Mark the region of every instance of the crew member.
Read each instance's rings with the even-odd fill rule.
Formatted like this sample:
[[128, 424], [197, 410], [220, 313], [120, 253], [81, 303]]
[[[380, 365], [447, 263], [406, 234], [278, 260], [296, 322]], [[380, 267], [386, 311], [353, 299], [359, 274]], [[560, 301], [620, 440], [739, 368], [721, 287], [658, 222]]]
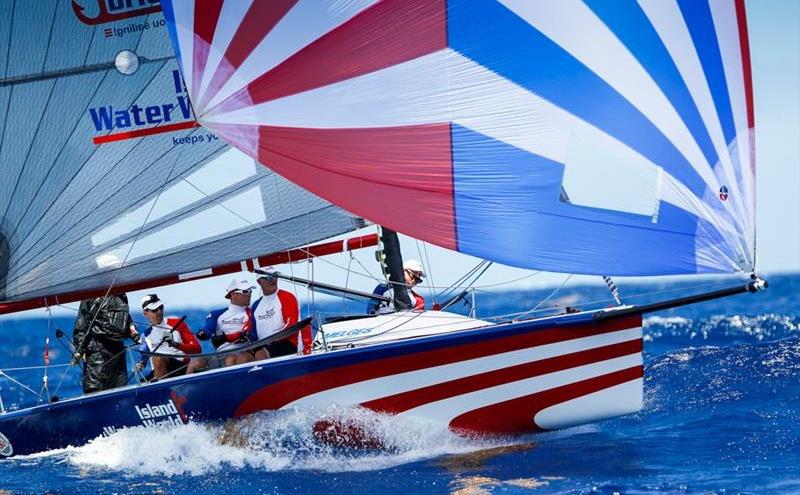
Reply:
[[74, 349], [73, 364], [84, 361], [82, 385], [86, 394], [123, 386], [127, 383], [128, 375], [124, 340], [138, 336], [129, 313], [128, 300], [126, 294], [118, 294], [81, 301], [73, 333], [73, 343]]
[[[254, 286], [248, 281], [244, 279], [233, 279], [226, 290], [225, 298], [229, 300], [229, 307], [213, 311], [207, 316], [205, 326], [196, 335], [201, 340], [211, 340], [218, 352], [231, 351], [248, 345], [251, 341], [251, 333], [253, 329], [253, 320], [250, 308], [251, 296]], [[226, 354], [224, 358], [224, 366], [246, 363], [255, 360], [253, 354], [247, 350], [242, 352]], [[186, 373], [191, 373], [201, 368], [208, 367], [210, 361], [203, 359], [193, 359]]]
[[[143, 338], [140, 343], [139, 350], [168, 355], [175, 357], [159, 356], [151, 356], [151, 362], [153, 377], [157, 379], [166, 376], [178, 376], [184, 374], [189, 361], [187, 354], [196, 354], [201, 352], [200, 344], [184, 320], [186, 318], [164, 317], [164, 302], [155, 294], [149, 294], [142, 299], [141, 304], [143, 313], [151, 325], [143, 333]], [[146, 366], [147, 354], [142, 354], [141, 358], [137, 365], [137, 369], [141, 371]]]
[[[424, 298], [412, 289], [420, 283], [421, 283], [425, 275], [422, 264], [418, 260], [411, 259], [404, 262], [403, 266], [406, 285], [408, 294], [411, 299], [411, 309], [416, 310], [424, 310], [425, 304]], [[382, 314], [394, 311], [393, 306], [389, 303], [376, 300], [372, 300], [368, 306], [368, 314]], [[393, 299], [393, 290], [388, 284], [382, 283], [373, 290], [373, 294], [376, 294]]]
[[[254, 340], [260, 340], [268, 337], [299, 321], [299, 307], [296, 297], [290, 292], [278, 288], [278, 278], [272, 275], [261, 275], [257, 280], [263, 295], [254, 302], [251, 309], [255, 320], [256, 335]], [[270, 343], [264, 348], [258, 350], [255, 355], [255, 359], [261, 359], [299, 353], [307, 354], [311, 352], [312, 338], [310, 326], [306, 326], [296, 334], [282, 340]], [[266, 267], [264, 271], [277, 274], [272, 267]]]

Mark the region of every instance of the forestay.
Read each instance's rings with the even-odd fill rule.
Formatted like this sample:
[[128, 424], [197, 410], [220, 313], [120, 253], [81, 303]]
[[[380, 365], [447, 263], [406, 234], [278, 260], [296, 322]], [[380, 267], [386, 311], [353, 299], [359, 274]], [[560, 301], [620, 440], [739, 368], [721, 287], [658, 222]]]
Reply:
[[754, 166], [752, 90], [743, 0], [540, 1], [520, 0], [386, 0], [166, 1], [163, 8], [199, 123], [295, 183], [348, 210], [416, 238], [473, 255], [513, 265], [553, 271], [592, 274], [647, 275], [751, 271], [754, 267]]
[[158, 2], [109, 2], [99, 0], [47, 2], [0, 1], [0, 162], [3, 176], [0, 185], [0, 313], [12, 303], [46, 295], [53, 304], [62, 292], [99, 291], [150, 280], [170, 274], [186, 274], [327, 238], [363, 226], [363, 221], [321, 200], [231, 148], [209, 130], [197, 127]]

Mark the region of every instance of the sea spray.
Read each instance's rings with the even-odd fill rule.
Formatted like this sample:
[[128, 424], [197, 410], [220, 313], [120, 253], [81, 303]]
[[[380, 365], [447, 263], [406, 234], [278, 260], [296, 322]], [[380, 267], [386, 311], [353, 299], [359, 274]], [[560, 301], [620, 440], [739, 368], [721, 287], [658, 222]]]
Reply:
[[[96, 438], [84, 446], [65, 450], [69, 463], [88, 469], [107, 469], [127, 473], [175, 475], [207, 475], [221, 470], [250, 468], [267, 471], [296, 470], [310, 470], [332, 472], [371, 471], [450, 454], [458, 454], [505, 445], [503, 439], [481, 439], [458, 436], [443, 426], [409, 418], [379, 414], [360, 408], [332, 406], [324, 410], [293, 409], [259, 413], [220, 424], [160, 425], [154, 428], [135, 427], [121, 429], [109, 436]], [[380, 439], [381, 447], [372, 449], [355, 448], [321, 441], [313, 434], [314, 426], [322, 418], [357, 425]]]

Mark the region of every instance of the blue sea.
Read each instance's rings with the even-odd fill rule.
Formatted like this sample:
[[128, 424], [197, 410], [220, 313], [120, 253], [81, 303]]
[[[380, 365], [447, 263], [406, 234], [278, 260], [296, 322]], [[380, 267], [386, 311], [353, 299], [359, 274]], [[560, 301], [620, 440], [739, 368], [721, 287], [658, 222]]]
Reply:
[[[128, 428], [85, 445], [0, 462], [0, 494], [282, 494], [286, 493], [491, 494], [599, 493], [608, 494], [691, 493], [800, 494], [800, 274], [769, 276], [770, 287], [765, 293], [741, 295], [648, 315], [645, 319], [645, 405], [640, 413], [586, 426], [517, 438], [475, 440], [390, 417], [368, 418], [379, 431], [386, 448], [378, 450], [342, 448], [318, 443], [310, 433], [311, 419], [299, 411], [254, 414], [233, 428], [192, 424], [171, 429]], [[54, 338], [56, 327], [71, 333], [71, 317], [51, 319], [0, 319], [0, 370], [41, 364], [45, 337], [49, 334], [52, 365], [68, 362], [69, 355]], [[478, 318], [529, 310], [548, 296], [553, 289], [482, 293], [477, 298]], [[669, 285], [619, 283], [625, 302], [642, 302], [687, 294], [709, 281]], [[565, 287], [542, 307], [557, 303], [587, 308], [609, 296], [603, 287]], [[65, 397], [79, 393], [79, 377], [76, 369], [50, 368], [49, 391]], [[34, 403], [37, 396], [0, 376], [0, 388], [7, 409]], [[39, 393], [43, 374], [38, 370], [6, 371]], [[204, 318], [203, 310], [187, 312], [189, 323], [196, 328]], [[336, 312], [339, 307], [328, 302], [327, 312]]]

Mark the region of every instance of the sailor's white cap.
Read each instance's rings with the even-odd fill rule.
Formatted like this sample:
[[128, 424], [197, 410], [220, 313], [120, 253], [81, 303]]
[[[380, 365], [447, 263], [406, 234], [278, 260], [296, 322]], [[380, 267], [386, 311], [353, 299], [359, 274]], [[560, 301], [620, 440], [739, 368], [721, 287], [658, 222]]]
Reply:
[[415, 273], [424, 278], [426, 276], [424, 272], [422, 264], [417, 260], [413, 259], [409, 259], [404, 262], [403, 266], [404, 270], [409, 270]]
[[230, 299], [230, 293], [237, 290], [241, 291], [254, 289], [255, 287], [251, 282], [246, 279], [233, 279], [229, 284], [226, 290], [225, 297]]
[[142, 309], [145, 310], [155, 311], [157, 309], [164, 306], [164, 302], [161, 300], [157, 294], [149, 294], [142, 298], [141, 303]]

